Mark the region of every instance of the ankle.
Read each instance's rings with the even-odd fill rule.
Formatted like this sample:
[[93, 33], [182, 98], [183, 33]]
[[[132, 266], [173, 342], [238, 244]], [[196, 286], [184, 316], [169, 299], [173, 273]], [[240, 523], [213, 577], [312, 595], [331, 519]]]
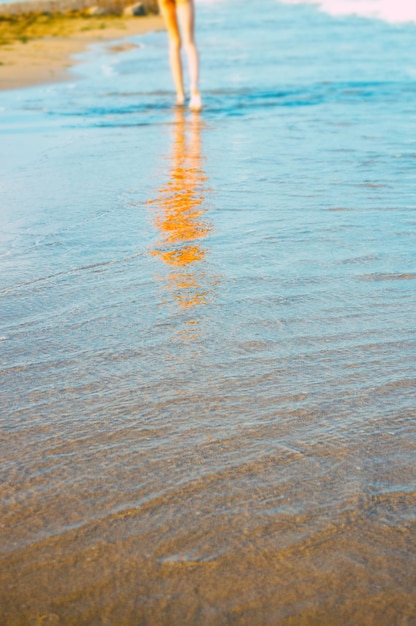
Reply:
[[202, 101], [201, 96], [198, 89], [191, 91], [191, 96], [189, 106], [190, 109], [196, 111], [200, 111], [202, 108]]

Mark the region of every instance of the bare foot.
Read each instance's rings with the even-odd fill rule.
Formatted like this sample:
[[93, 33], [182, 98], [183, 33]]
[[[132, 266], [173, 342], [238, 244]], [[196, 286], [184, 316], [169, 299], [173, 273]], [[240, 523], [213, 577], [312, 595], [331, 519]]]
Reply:
[[185, 103], [185, 95], [182, 93], [177, 93], [176, 98], [176, 104], [179, 106], [183, 106]]
[[193, 91], [191, 95], [190, 103], [189, 104], [189, 108], [194, 111], [200, 111], [202, 108], [202, 100], [199, 91]]

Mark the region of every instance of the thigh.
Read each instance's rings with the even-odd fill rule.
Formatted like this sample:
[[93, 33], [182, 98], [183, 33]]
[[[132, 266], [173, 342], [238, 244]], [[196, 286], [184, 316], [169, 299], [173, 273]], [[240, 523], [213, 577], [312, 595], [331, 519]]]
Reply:
[[175, 0], [158, 0], [160, 11], [164, 19], [168, 33], [170, 38], [180, 40], [180, 34], [176, 11], [176, 4]]
[[180, 23], [180, 27], [184, 38], [186, 42], [193, 42], [194, 38], [194, 4], [193, 0], [176, 0], [177, 8], [177, 12]]

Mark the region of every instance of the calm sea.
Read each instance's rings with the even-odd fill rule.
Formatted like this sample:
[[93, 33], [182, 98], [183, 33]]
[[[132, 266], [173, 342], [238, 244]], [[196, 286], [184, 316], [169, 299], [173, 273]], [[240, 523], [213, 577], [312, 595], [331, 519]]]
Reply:
[[200, 116], [174, 108], [164, 32], [130, 40], [139, 46], [115, 54], [110, 44], [97, 45], [82, 56], [69, 82], [0, 93], [0, 235], [1, 379], [0, 622], [2, 626], [244, 626], [411, 626], [416, 624], [415, 565], [416, 83], [415, 24], [348, 15], [329, 15], [323, 6], [233, 0], [197, 4], [205, 108]]

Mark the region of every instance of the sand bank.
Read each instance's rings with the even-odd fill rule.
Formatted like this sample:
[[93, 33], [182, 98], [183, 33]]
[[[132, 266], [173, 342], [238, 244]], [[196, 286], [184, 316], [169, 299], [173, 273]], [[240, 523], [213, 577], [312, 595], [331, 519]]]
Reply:
[[[0, 46], [0, 90], [6, 90], [63, 80], [69, 77], [68, 69], [77, 63], [72, 55], [82, 52], [91, 44], [103, 41], [117, 40], [129, 36], [136, 35], [163, 28], [163, 22], [160, 16], [151, 15], [143, 17], [119, 18], [98, 18], [93, 21], [89, 18], [78, 18], [71, 21], [70, 31], [60, 36], [46, 36], [27, 40], [23, 37], [19, 40]], [[116, 53], [124, 48], [115, 45], [114, 52]]]

